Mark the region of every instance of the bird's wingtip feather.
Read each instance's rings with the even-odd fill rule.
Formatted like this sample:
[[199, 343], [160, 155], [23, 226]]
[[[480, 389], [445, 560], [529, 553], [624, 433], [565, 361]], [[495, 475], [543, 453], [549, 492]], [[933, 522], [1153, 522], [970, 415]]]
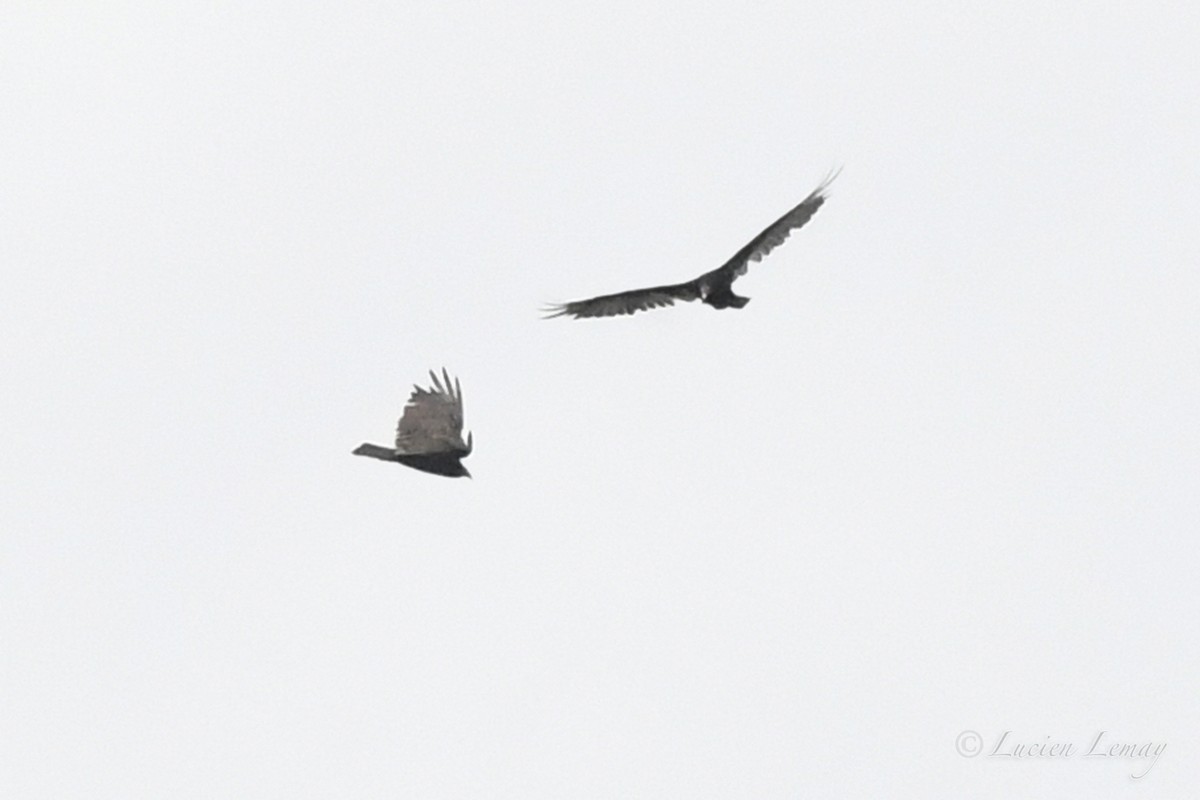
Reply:
[[550, 319], [555, 318], [569, 314], [569, 304], [554, 304], [546, 303], [539, 309], [543, 319]]
[[816, 192], [825, 195], [829, 186], [840, 174], [843, 168], [843, 165], [838, 165], [837, 167], [830, 170], [818, 186]]

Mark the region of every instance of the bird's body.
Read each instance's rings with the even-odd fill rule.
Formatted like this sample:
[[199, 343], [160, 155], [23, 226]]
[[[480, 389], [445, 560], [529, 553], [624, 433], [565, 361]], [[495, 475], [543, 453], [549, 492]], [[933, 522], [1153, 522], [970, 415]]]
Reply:
[[808, 197], [761, 232], [719, 268], [684, 283], [628, 291], [550, 306], [546, 317], [570, 316], [576, 318], [617, 316], [673, 305], [675, 301], [690, 302], [698, 299], [716, 309], [743, 308], [750, 299], [734, 294], [731, 288], [733, 282], [747, 271], [750, 262], [759, 261], [788, 238], [791, 232], [807, 223], [824, 202], [828, 185], [837, 175], [833, 172]]
[[460, 460], [470, 454], [473, 448], [473, 436], [469, 433], [465, 443], [461, 437], [463, 421], [461, 388], [457, 379], [452, 383], [447, 372], [443, 369], [444, 386], [435, 373], [430, 372], [433, 383], [431, 390], [416, 386], [398, 424], [395, 447], [391, 448], [365, 443], [354, 450], [353, 454], [399, 463], [423, 471], [448, 477], [472, 477]]
[[402, 454], [393, 449], [365, 443], [354, 450], [353, 454], [399, 463], [418, 470], [448, 477], [470, 477], [469, 473], [459, 460], [461, 456], [450, 454]]

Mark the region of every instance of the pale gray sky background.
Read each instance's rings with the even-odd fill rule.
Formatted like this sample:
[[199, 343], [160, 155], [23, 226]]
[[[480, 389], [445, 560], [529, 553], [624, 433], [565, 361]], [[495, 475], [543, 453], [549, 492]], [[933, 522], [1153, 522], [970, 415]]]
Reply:
[[[1184, 797], [1200, 790], [1200, 504], [1200, 55], [1200, 16], [1191, 3], [462, 3], [45, 3], [9, 7], [0, 40], [3, 372], [0, 525], [0, 797], [9, 798], [417, 798]], [[837, 166], [845, 168], [815, 219], [736, 285], [754, 300], [741, 312], [688, 305], [617, 320], [539, 320], [539, 304], [690, 278], [718, 265]], [[475, 480], [448, 480], [349, 455], [360, 441], [388, 441], [412, 383], [443, 364], [463, 382]], [[1024, 760], [986, 756], [1006, 730], [1011, 744], [1073, 743], [1073, 756]], [[1100, 731], [1111, 744], [1167, 744], [1158, 760], [1082, 757]], [[960, 732], [977, 731], [984, 755], [959, 756]]]

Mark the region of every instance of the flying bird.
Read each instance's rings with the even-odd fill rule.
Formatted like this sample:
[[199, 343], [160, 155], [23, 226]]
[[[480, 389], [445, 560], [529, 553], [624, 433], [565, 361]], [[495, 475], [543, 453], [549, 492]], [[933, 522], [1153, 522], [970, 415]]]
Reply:
[[735, 295], [731, 289], [732, 282], [746, 273], [750, 262], [758, 262], [787, 239], [791, 232], [798, 229], [808, 222], [825, 201], [827, 188], [838, 173], [833, 172], [805, 199], [756, 236], [720, 267], [685, 283], [633, 290], [583, 300], [547, 306], [547, 318], [570, 316], [577, 318], [618, 316], [671, 305], [676, 301], [690, 302], [698, 299], [716, 309], [743, 308], [751, 298]]
[[443, 381], [431, 370], [432, 388], [424, 389], [416, 385], [399, 421], [394, 448], [365, 443], [354, 450], [353, 454], [400, 463], [419, 470], [448, 477], [472, 477], [460, 461], [471, 453], [473, 446], [472, 436], [469, 432], [465, 444], [461, 437], [463, 423], [462, 394], [458, 379], [452, 381], [443, 367]]

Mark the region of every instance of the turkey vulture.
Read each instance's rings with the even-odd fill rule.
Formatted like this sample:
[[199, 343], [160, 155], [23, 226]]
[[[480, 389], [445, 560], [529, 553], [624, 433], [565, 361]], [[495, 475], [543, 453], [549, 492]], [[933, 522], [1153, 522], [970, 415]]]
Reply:
[[463, 417], [461, 388], [457, 379], [452, 384], [448, 374], [443, 367], [444, 386], [435, 373], [431, 370], [432, 389], [423, 389], [416, 385], [399, 421], [394, 448], [365, 443], [354, 450], [352, 454], [401, 463], [419, 470], [449, 477], [472, 477], [459, 460], [471, 453], [473, 444], [470, 432], [465, 443], [461, 437]]
[[685, 283], [634, 290], [549, 306], [545, 310], [548, 318], [571, 316], [576, 318], [617, 316], [673, 305], [676, 300], [689, 302], [697, 299], [717, 309], [744, 307], [750, 298], [738, 296], [731, 291], [732, 282], [746, 272], [750, 262], [757, 262], [786, 240], [791, 232], [804, 226], [825, 201], [827, 188], [838, 172], [833, 172], [804, 200], [760, 233], [720, 267]]

